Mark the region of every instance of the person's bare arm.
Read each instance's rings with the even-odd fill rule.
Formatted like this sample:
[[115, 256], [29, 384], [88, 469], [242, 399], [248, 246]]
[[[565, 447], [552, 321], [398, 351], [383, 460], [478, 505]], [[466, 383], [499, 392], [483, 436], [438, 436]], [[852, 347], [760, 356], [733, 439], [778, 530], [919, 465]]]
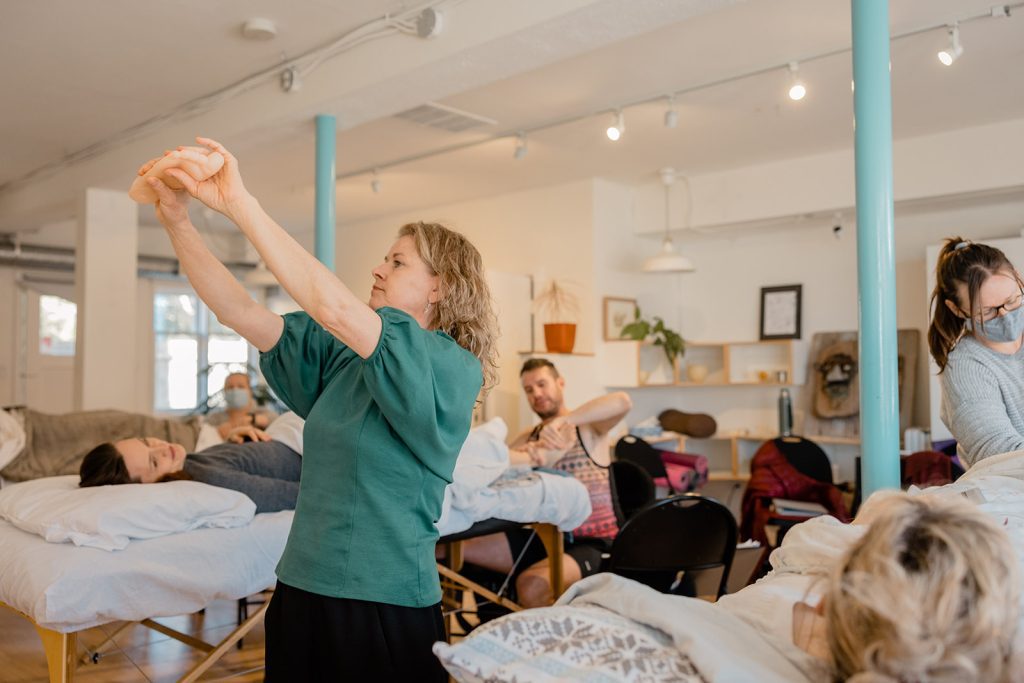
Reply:
[[564, 419], [568, 424], [575, 426], [588, 426], [598, 438], [603, 436], [621, 420], [625, 417], [632, 407], [630, 396], [624, 392], [613, 392], [587, 402], [570, 412]]
[[508, 444], [510, 449], [522, 449], [529, 440], [529, 438], [533, 430], [531, 429], [526, 429], [511, 440]]
[[[369, 357], [377, 346], [382, 328], [382, 322], [378, 314], [360, 299], [325, 266], [308, 252], [264, 211], [257, 200], [245, 190], [239, 174], [237, 161], [223, 145], [207, 138], [196, 138], [199, 142], [222, 154], [225, 159], [224, 167], [209, 180], [198, 183], [181, 169], [172, 169], [166, 172], [181, 182], [188, 192], [216, 210], [221, 211], [239, 227], [285, 290], [316, 322], [363, 358]], [[200, 153], [181, 148], [175, 153], [186, 161], [198, 158]]]
[[269, 351], [277, 342], [283, 331], [284, 323], [282, 318], [254, 300], [239, 282], [211, 252], [189, 218], [187, 211], [187, 194], [170, 190], [161, 180], [151, 179], [150, 184], [157, 196], [157, 215], [169, 236], [176, 255], [192, 287], [221, 323], [235, 331], [262, 352]]

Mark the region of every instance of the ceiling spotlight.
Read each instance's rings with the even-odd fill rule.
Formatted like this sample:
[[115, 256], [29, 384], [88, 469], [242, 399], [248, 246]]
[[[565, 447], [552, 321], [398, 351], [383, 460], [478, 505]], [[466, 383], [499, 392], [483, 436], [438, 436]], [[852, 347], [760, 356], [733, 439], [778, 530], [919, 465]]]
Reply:
[[668, 107], [664, 115], [664, 126], [667, 128], [672, 129], [676, 128], [678, 124], [679, 116], [674, 106], [674, 96], [668, 96]]
[[520, 160], [524, 158], [528, 151], [526, 134], [523, 132], [519, 132], [516, 137], [516, 140], [514, 152], [514, 157], [516, 160]]
[[241, 30], [242, 36], [248, 40], [261, 41], [271, 40], [277, 36], [277, 30], [274, 21], [268, 18], [256, 17], [248, 20], [242, 25]]
[[371, 189], [373, 193], [378, 194], [380, 193], [382, 188], [382, 184], [378, 176], [378, 172], [375, 168], [372, 173], [372, 178], [370, 184]]
[[613, 120], [611, 125], [606, 130], [607, 138], [613, 141], [619, 140], [624, 131], [624, 118], [621, 110], [616, 110], [613, 113]]
[[948, 28], [949, 42], [949, 46], [938, 52], [937, 56], [940, 62], [946, 66], [950, 66], [963, 54], [963, 48], [960, 42], [958, 23]]
[[790, 62], [788, 68], [790, 75], [791, 85], [788, 92], [789, 98], [797, 102], [805, 97], [807, 90], [805, 86], [800, 79], [798, 75], [799, 66], [797, 62]]

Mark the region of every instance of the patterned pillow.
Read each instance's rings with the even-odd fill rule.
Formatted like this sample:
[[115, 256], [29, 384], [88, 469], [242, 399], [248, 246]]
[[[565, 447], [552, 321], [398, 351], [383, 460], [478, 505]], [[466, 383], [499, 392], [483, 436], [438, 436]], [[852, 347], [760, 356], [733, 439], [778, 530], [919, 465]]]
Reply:
[[462, 641], [452, 645], [441, 642], [435, 644], [433, 650], [451, 675], [461, 683], [545, 683], [551, 681], [611, 681], [629, 683], [707, 683], [687, 657], [674, 647], [670, 638], [659, 630], [630, 620], [599, 607], [554, 606], [549, 608], [525, 610], [483, 625]]

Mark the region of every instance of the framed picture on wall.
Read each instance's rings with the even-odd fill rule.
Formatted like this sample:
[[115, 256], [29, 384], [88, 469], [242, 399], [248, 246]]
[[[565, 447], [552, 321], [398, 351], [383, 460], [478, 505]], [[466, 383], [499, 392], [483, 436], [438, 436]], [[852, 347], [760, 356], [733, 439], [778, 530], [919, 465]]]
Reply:
[[761, 288], [760, 323], [760, 340], [799, 339], [801, 335], [801, 307], [802, 285], [788, 285]]
[[603, 338], [607, 341], [622, 340], [621, 333], [622, 328], [634, 320], [637, 303], [635, 299], [612, 297], [603, 297]]

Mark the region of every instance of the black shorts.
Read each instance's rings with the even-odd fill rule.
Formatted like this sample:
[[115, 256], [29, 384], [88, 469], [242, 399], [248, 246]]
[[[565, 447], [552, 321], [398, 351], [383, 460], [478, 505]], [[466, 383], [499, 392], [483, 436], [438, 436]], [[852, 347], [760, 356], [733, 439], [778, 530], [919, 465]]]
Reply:
[[446, 683], [448, 675], [431, 651], [434, 641], [447, 640], [440, 605], [418, 608], [318, 595], [278, 582], [265, 618], [266, 650], [266, 683], [300, 681], [307, 683], [353, 681], [432, 681]]
[[[505, 532], [514, 563], [522, 555], [512, 574], [516, 577], [532, 565], [547, 558], [547, 553], [540, 538], [530, 529], [523, 528]], [[563, 552], [574, 559], [579, 566], [583, 578], [601, 571], [602, 555], [608, 552], [610, 545], [607, 540], [578, 537], [566, 538]]]

